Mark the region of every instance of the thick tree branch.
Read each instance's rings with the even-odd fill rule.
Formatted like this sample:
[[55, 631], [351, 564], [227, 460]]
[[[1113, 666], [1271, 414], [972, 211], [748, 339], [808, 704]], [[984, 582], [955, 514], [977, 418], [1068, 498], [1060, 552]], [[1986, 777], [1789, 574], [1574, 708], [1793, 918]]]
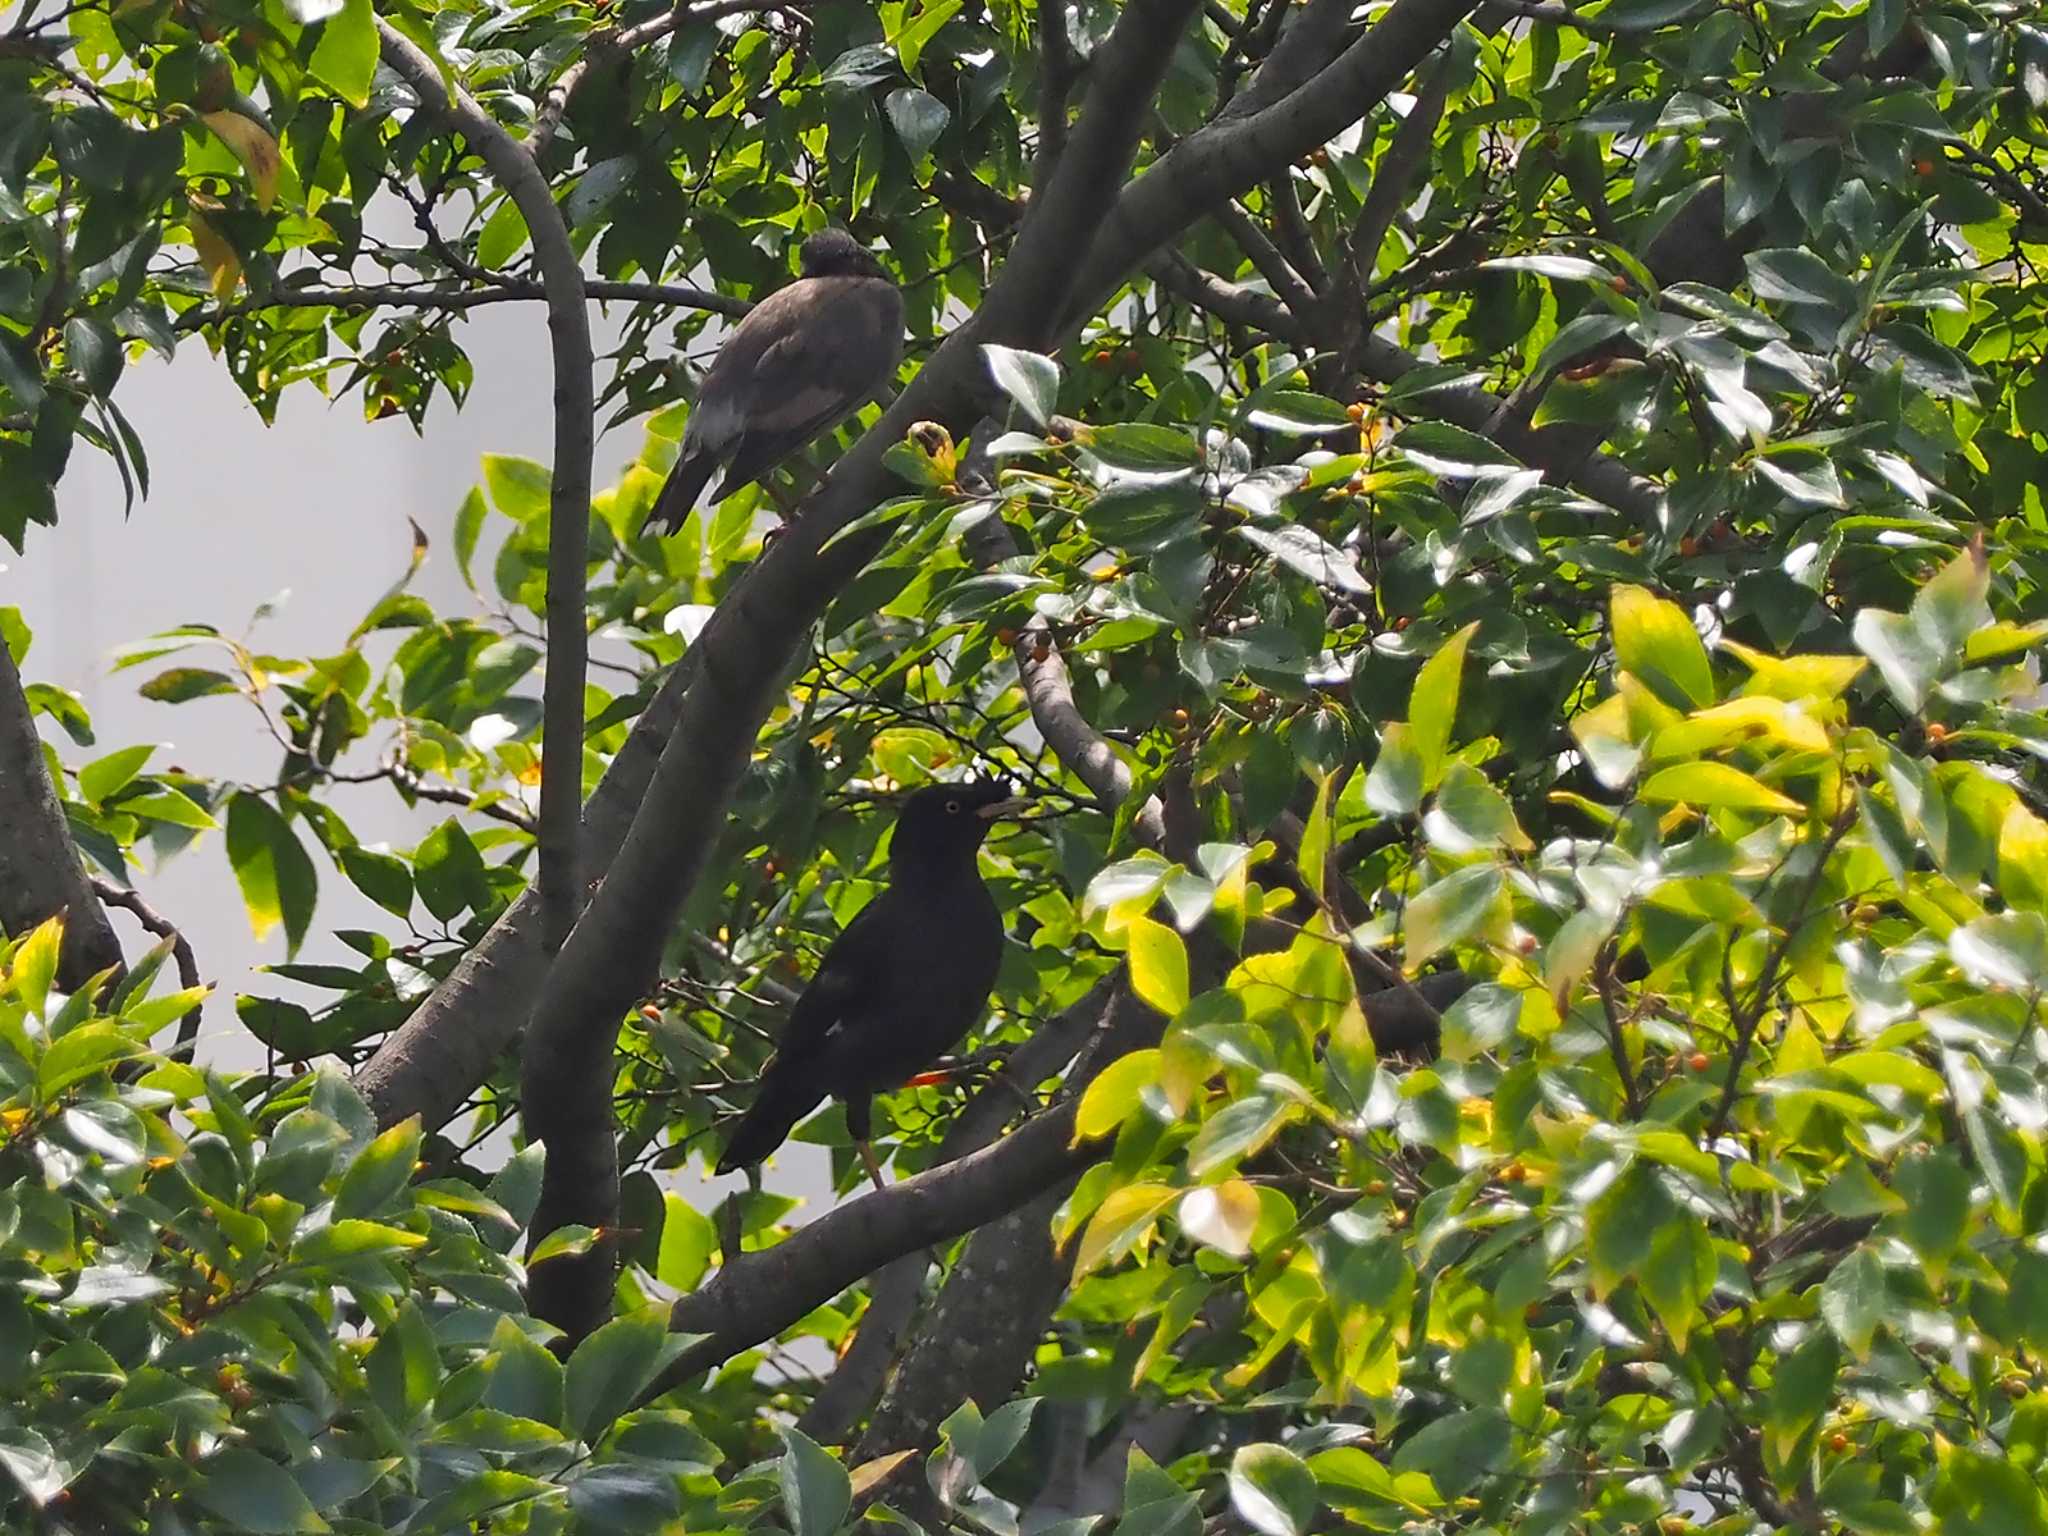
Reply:
[[1039, 0], [1036, 10], [1039, 40], [1039, 93], [1037, 107], [1038, 139], [1031, 184], [1038, 189], [1048, 186], [1065, 147], [1068, 131], [1068, 104], [1078, 65], [1067, 30], [1066, 0]]
[[1364, 296], [1381, 249], [1400, 212], [1410, 201], [1414, 182], [1429, 161], [1435, 133], [1447, 100], [1450, 70], [1441, 62], [1431, 73], [1375, 169], [1373, 179], [1340, 261], [1328, 304], [1334, 332], [1336, 377], [1348, 378], [1357, 371], [1365, 327]]
[[1321, 309], [1315, 290], [1253, 218], [1234, 202], [1226, 201], [1217, 205], [1213, 215], [1216, 221], [1249, 260], [1284, 305], [1305, 322], [1311, 322]]
[[[1033, 202], [1008, 258], [976, 316], [951, 334], [876, 426], [839, 460], [801, 515], [723, 601], [699, 640], [702, 667], [619, 856], [551, 969], [538, 1001], [522, 1065], [527, 1134], [549, 1148], [533, 1239], [571, 1222], [602, 1228], [615, 1225], [618, 1183], [611, 1109], [614, 1047], [619, 1021], [654, 976], [667, 935], [704, 866], [759, 729], [813, 621], [880, 545], [874, 529], [823, 547], [837, 531], [888, 493], [892, 478], [881, 462], [886, 447], [923, 419], [963, 432], [986, 393], [982, 343], [1046, 347], [1055, 337], [1075, 279], [1074, 255], [1127, 176], [1146, 114], [1196, 0], [1132, 0], [1093, 62], [1086, 106], [1053, 183]], [[609, 1304], [614, 1255], [603, 1248], [541, 1265], [530, 1277], [535, 1313], [578, 1336], [601, 1319]]]
[[0, 932], [17, 937], [56, 915], [65, 919], [57, 983], [67, 991], [76, 990], [97, 973], [122, 966], [122, 949], [104, 910], [95, 899], [50, 777], [17, 667], [4, 639], [0, 639]]
[[1356, 0], [1312, 0], [1303, 7], [1275, 3], [1271, 15], [1285, 26], [1246, 89], [1228, 100], [1219, 116], [1237, 118], [1248, 117], [1290, 94], [1327, 66], [1338, 53], [1346, 33], [1351, 29]]
[[554, 457], [550, 497], [547, 614], [548, 634], [543, 706], [543, 760], [538, 823], [543, 941], [552, 950], [565, 939], [583, 903], [578, 870], [587, 634], [584, 602], [594, 413], [593, 357], [582, 270], [565, 223], [536, 161], [465, 92], [444, 82], [439, 65], [394, 26], [379, 19], [380, 51], [385, 63], [406, 82], [426, 108], [464, 136], [520, 210], [529, 232], [546, 296], [553, 368]]
[[1173, 244], [1200, 216], [1270, 176], [1360, 119], [1449, 37], [1477, 0], [1397, 0], [1376, 23], [1327, 67], [1278, 100], [1244, 113], [1226, 113], [1173, 147], [1125, 190], [1094, 240], [1069, 310], [1070, 322], [1093, 310], [1157, 253]]

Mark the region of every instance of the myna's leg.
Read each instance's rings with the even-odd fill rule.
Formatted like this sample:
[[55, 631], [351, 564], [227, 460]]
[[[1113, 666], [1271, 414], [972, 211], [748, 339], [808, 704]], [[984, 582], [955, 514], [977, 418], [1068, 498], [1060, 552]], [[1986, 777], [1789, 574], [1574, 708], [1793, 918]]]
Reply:
[[886, 1188], [879, 1164], [871, 1145], [871, 1096], [865, 1093], [858, 1093], [846, 1099], [846, 1114], [849, 1131], [853, 1138], [859, 1157], [878, 1193]]

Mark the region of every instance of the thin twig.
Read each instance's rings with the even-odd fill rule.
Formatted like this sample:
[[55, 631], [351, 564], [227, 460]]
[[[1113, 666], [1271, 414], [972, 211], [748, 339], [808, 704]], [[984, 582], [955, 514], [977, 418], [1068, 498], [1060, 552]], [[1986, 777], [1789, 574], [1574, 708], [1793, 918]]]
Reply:
[[[90, 882], [94, 895], [105, 905], [130, 912], [145, 930], [159, 939], [168, 939], [182, 990], [195, 990], [203, 985], [193, 950], [181, 932], [136, 890], [100, 876], [92, 876]], [[195, 1003], [177, 1021], [175, 1052], [188, 1057], [197, 1038], [201, 1015], [201, 1004]]]

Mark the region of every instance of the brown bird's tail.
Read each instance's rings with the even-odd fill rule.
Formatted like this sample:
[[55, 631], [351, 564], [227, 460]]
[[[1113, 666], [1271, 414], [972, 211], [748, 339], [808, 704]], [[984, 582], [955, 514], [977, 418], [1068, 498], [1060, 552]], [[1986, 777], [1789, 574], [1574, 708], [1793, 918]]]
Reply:
[[683, 527], [703, 490], [718, 467], [716, 459], [708, 453], [699, 452], [678, 462], [665, 482], [641, 530], [672, 535]]
[[775, 1151], [800, 1121], [826, 1097], [824, 1091], [794, 1071], [777, 1071], [772, 1064], [761, 1080], [755, 1101], [740, 1119], [716, 1168], [720, 1175], [757, 1165]]

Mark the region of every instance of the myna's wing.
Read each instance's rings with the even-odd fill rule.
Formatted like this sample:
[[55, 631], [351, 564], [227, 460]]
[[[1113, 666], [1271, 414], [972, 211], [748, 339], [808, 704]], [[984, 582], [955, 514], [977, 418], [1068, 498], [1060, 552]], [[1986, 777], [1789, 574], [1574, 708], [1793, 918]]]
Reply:
[[830, 945], [820, 967], [792, 1009], [775, 1051], [778, 1061], [795, 1061], [818, 1052], [832, 1029], [879, 991], [889, 959], [887, 935], [893, 903], [887, 890], [866, 905]]
[[852, 414], [894, 375], [902, 351], [902, 304], [895, 285], [879, 279], [835, 277], [805, 280], [777, 294], [800, 294], [793, 324], [762, 351], [752, 368], [751, 397], [743, 435], [734, 448], [715, 499], [720, 500], [764, 474], [781, 461]]

